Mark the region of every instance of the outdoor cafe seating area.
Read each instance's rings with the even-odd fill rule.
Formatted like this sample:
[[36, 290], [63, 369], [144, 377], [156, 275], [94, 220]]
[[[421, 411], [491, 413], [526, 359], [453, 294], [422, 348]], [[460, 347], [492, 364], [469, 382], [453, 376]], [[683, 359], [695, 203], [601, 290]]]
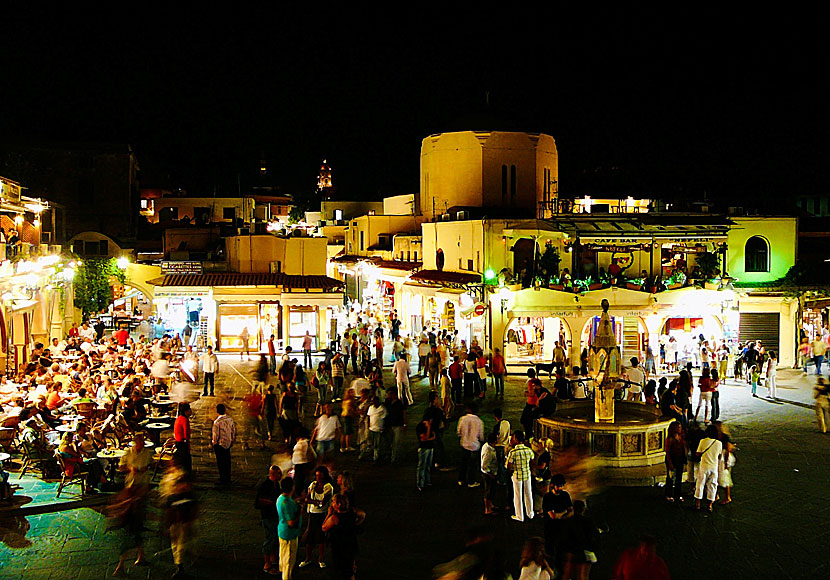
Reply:
[[[138, 345], [130, 339], [127, 345], [118, 346], [113, 338], [104, 338], [84, 353], [67, 352], [54, 349], [35, 348], [17, 375], [0, 375], [0, 474], [13, 488], [24, 482], [24, 477], [55, 483], [55, 498], [71, 496], [81, 497], [100, 492], [115, 491], [124, 485], [124, 472], [120, 463], [140, 432], [154, 454], [150, 469], [151, 481], [160, 478], [173, 453], [172, 431], [179, 405], [173, 398], [170, 386], [178, 383], [180, 378], [194, 380], [193, 362], [186, 364], [189, 373], [180, 372], [182, 358], [196, 359], [193, 350], [184, 351], [166, 339]], [[160, 376], [156, 362], [160, 359], [166, 361], [164, 376]]]

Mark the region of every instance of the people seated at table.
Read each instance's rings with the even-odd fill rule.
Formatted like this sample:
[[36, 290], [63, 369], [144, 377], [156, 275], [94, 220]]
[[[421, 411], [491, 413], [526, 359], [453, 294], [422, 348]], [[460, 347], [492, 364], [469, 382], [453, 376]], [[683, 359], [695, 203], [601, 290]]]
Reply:
[[[63, 436], [58, 447], [58, 451], [63, 461], [65, 469], [65, 475], [71, 476], [80, 471], [87, 474], [85, 481], [85, 493], [97, 493], [96, 485], [98, 487], [106, 485], [106, 480], [103, 467], [100, 461], [95, 457], [89, 457], [87, 453], [81, 450], [76, 443], [76, 438], [77, 434], [70, 432], [66, 432]], [[84, 424], [80, 423], [78, 428], [79, 432]]]
[[[81, 387], [78, 391], [78, 397], [72, 400], [71, 405], [76, 406], [82, 403], [93, 403], [94, 401], [88, 396], [88, 392], [86, 387]], [[89, 383], [85, 383], [91, 386], [91, 382]]]

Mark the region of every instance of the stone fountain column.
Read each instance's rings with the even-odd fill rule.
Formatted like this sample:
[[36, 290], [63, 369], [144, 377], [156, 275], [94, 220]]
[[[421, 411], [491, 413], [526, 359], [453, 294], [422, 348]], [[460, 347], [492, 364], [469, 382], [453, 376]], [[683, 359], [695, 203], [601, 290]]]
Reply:
[[591, 371], [595, 381], [594, 392], [595, 422], [614, 422], [614, 390], [616, 386], [616, 379], [621, 373], [621, 355], [611, 321], [608, 312], [609, 304], [607, 300], [603, 299], [601, 304], [603, 311], [598, 328], [591, 347], [590, 363]]

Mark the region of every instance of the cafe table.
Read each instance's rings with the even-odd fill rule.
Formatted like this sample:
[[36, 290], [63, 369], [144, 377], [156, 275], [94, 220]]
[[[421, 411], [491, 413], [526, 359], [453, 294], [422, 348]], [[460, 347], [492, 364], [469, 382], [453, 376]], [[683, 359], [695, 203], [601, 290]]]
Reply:
[[63, 424], [65, 425], [60, 425], [55, 428], [55, 430], [62, 433], [71, 432], [75, 432], [76, 430], [74, 424]]
[[152, 422], [147, 424], [145, 428], [149, 431], [151, 441], [157, 446], [160, 445], [160, 436], [163, 431], [168, 430], [172, 428], [172, 426], [166, 423], [156, 422]]
[[106, 450], [99, 451], [96, 456], [103, 461], [107, 462], [108, 466], [106, 470], [108, 478], [112, 483], [115, 479], [117, 467], [121, 458], [126, 454], [126, 450], [118, 449], [104, 449]]

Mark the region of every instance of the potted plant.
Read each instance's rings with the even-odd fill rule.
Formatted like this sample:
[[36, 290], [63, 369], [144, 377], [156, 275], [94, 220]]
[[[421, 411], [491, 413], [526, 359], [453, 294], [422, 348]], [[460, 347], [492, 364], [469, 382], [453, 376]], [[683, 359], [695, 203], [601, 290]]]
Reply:
[[679, 271], [675, 271], [669, 277], [666, 281], [666, 288], [669, 290], [681, 288], [685, 282], [685, 275]]
[[626, 281], [625, 288], [632, 290], [641, 290], [644, 282], [643, 278], [633, 278]]

